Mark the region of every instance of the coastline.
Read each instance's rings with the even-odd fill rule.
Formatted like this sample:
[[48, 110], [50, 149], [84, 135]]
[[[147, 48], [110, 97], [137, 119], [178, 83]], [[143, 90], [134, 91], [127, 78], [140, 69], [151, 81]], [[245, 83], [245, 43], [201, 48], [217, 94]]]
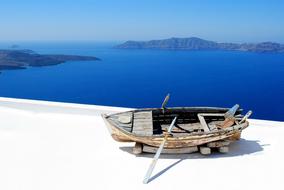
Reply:
[[0, 49], [0, 71], [3, 70], [27, 69], [29, 67], [39, 67], [56, 65], [64, 63], [68, 61], [98, 61], [102, 59], [100, 59], [94, 56], [71, 55], [61, 54], [39, 54], [31, 50], [27, 49], [18, 50], [4, 49]]

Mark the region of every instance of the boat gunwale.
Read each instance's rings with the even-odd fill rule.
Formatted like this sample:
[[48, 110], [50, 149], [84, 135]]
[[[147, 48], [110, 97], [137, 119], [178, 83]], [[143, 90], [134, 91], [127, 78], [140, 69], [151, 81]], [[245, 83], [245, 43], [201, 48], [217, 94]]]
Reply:
[[[111, 116], [113, 115], [125, 113], [130, 112], [134, 112], [132, 113], [143, 111], [152, 111], [156, 110], [160, 111], [164, 110], [166, 114], [169, 111], [178, 110], [176, 111], [183, 110], [189, 110], [196, 111], [200, 109], [206, 111], [204, 110], [213, 111], [227, 111], [231, 108], [212, 107], [206, 107], [198, 106], [196, 107], [169, 107], [164, 109], [162, 108], [139, 108], [131, 110], [121, 112], [117, 113], [106, 114], [108, 115], [106, 116]], [[240, 108], [236, 111], [241, 112], [244, 110]]]
[[[233, 134], [237, 132], [241, 132], [243, 129], [247, 128], [249, 124], [248, 121], [245, 121], [245, 123], [233, 125], [233, 126], [215, 131], [205, 132], [197, 132], [187, 133], [189, 134], [181, 137], [174, 137], [170, 136], [167, 141], [182, 140], [191, 140], [205, 138], [211, 137], [213, 134], [213, 136], [224, 135], [231, 133]], [[121, 127], [115, 125], [106, 117], [109, 117], [114, 114], [110, 114], [112, 115], [102, 115], [103, 118], [114, 128], [118, 130], [122, 133], [127, 136], [130, 136], [134, 138], [153, 139], [151, 140], [158, 139], [162, 139], [166, 136], [164, 134], [148, 136], [142, 136], [136, 135], [131, 132], [125, 130]], [[130, 111], [125, 111], [128, 112], [132, 112]], [[122, 113], [126, 113], [124, 112], [119, 112]], [[241, 129], [238, 128], [242, 127], [241, 128]], [[240, 126], [238, 127], [235, 126]]]

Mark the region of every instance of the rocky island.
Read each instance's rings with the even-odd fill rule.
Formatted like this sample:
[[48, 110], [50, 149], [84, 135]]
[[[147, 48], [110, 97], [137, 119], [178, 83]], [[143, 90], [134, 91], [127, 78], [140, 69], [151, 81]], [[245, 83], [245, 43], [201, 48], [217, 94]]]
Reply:
[[63, 63], [67, 61], [94, 61], [99, 60], [99, 58], [91, 56], [66, 55], [60, 55], [52, 54], [48, 55], [44, 54], [39, 54], [31, 50], [0, 50], [0, 70], [15, 69], [24, 69], [28, 67], [35, 67], [46, 66], [55, 65]]
[[195, 37], [191, 37], [189, 38], [172, 38], [160, 40], [142, 41], [128, 41], [122, 44], [115, 46], [115, 48], [124, 49], [158, 49], [181, 50], [221, 50], [238, 51], [261, 52], [280, 52], [284, 53], [284, 45], [282, 44], [272, 42], [252, 43], [221, 43], [210, 41]]

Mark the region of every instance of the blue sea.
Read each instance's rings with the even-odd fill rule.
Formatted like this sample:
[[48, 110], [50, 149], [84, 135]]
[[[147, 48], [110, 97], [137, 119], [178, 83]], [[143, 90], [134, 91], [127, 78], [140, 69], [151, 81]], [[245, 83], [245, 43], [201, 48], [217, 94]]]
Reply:
[[[102, 61], [91, 61], [87, 62], [79, 61], [67, 62], [56, 66], [34, 67], [23, 70], [16, 70], [2, 71], [0, 75], [0, 96], [7, 97], [78, 103], [138, 108], [145, 107], [160, 107], [165, 96], [170, 92], [171, 96], [168, 106], [207, 106], [230, 107], [237, 103], [246, 111], [253, 110], [253, 118], [284, 121], [284, 54], [270, 53], [257, 53], [226, 51], [185, 51], [163, 50], [125, 50], [111, 48], [117, 43], [111, 42], [17, 42], [21, 49], [30, 49], [42, 54], [59, 54], [90, 55], [98, 57]], [[11, 43], [4, 42], [0, 44], [1, 49], [11, 47]]]

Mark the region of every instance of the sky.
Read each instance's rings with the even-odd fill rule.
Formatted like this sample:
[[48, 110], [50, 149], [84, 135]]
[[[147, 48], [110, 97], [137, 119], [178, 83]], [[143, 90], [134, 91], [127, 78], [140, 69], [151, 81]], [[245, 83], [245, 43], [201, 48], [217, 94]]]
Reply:
[[32, 40], [45, 41], [69, 40], [74, 41], [86, 40], [109, 41], [142, 40], [161, 39], [173, 37], [189, 37], [194, 36], [219, 42], [251, 42], [272, 41], [284, 43], [284, 0], [164, 0], [142, 0], [138, 1], [132, 0], [0, 0], [0, 41], [11, 41], [19, 40], [28, 41]]

